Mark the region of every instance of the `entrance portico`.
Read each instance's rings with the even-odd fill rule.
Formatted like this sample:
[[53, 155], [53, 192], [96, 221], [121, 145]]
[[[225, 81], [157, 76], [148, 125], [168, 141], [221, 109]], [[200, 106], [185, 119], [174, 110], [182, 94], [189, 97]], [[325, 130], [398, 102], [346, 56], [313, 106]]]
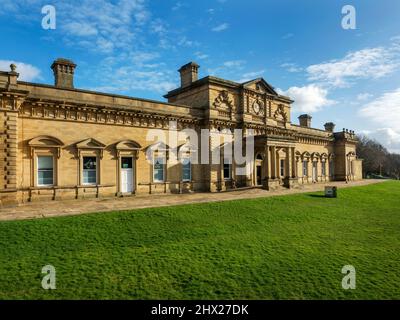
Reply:
[[[254, 175], [255, 186], [261, 172], [261, 178], [263, 189], [272, 190], [279, 188], [281, 186], [288, 188], [292, 188], [296, 186], [298, 181], [296, 169], [295, 146], [295, 140], [289, 137], [271, 136], [256, 136], [255, 141], [256, 157]], [[262, 168], [260, 173], [259, 164], [261, 158], [262, 160]]]

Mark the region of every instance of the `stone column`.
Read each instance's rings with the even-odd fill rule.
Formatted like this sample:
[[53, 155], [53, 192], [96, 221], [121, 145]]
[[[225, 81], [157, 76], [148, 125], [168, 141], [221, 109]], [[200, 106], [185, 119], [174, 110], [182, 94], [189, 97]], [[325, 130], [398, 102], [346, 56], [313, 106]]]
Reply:
[[277, 159], [276, 154], [276, 148], [275, 146], [271, 146], [271, 177], [272, 179], [276, 179], [277, 177], [277, 167], [276, 163]]
[[275, 177], [279, 179], [280, 177], [280, 159], [279, 155], [276, 151], [276, 148], [274, 153], [275, 163]]
[[270, 161], [269, 148], [267, 145], [265, 148], [264, 154], [265, 152], [264, 159], [264, 166], [265, 178], [268, 180], [270, 177]]
[[287, 157], [285, 165], [285, 178], [289, 178], [289, 180], [292, 176], [292, 165], [293, 167], [292, 159], [292, 155], [291, 148], [289, 147], [287, 147], [286, 150]]
[[292, 164], [292, 178], [296, 178], [297, 176], [297, 165], [295, 151], [295, 147], [291, 147]]
[[270, 148], [268, 145], [266, 149], [267, 151], [266, 156], [268, 161], [267, 168], [268, 174], [268, 178], [272, 178], [272, 161]]
[[269, 151], [269, 147], [267, 144], [264, 149], [264, 159], [262, 171], [264, 172], [263, 188], [266, 189], [268, 189], [269, 185], [270, 173], [270, 164]]

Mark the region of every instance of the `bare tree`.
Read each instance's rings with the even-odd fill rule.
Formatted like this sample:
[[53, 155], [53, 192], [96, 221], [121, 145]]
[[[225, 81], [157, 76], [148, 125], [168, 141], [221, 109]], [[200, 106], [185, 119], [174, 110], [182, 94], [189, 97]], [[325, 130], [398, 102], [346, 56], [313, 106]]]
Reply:
[[365, 136], [359, 136], [359, 143], [357, 147], [357, 151], [358, 157], [364, 160], [363, 165], [363, 174], [365, 178], [373, 174], [378, 175], [390, 177], [396, 179], [400, 179], [400, 154], [393, 154], [389, 153], [387, 149], [378, 142]]

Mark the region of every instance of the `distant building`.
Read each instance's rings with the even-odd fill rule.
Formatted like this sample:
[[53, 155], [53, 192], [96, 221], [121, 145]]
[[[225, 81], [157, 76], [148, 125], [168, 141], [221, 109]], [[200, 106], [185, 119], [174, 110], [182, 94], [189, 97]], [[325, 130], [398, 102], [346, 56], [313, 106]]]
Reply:
[[[300, 115], [300, 125], [293, 124], [291, 117], [291, 99], [279, 94], [262, 78], [244, 83], [238, 83], [209, 76], [198, 80], [198, 65], [191, 62], [180, 69], [181, 87], [166, 94], [167, 103], [83, 90], [74, 88], [75, 63], [65, 59], [58, 59], [51, 65], [55, 78], [55, 86], [18, 81], [16, 66], [12, 65], [10, 72], [0, 72], [0, 205], [8, 205], [30, 201], [109, 196], [124, 196], [147, 193], [188, 192], [206, 191], [214, 192], [244, 187], [262, 187], [266, 189], [293, 188], [303, 184], [342, 180], [352, 181], [362, 178], [362, 161], [356, 158], [356, 138], [354, 132], [346, 130], [334, 133], [334, 123], [325, 123], [325, 130], [313, 129], [310, 115]], [[214, 132], [230, 132], [234, 129], [242, 129], [245, 133], [252, 129], [255, 135], [254, 158], [251, 163], [251, 169], [246, 175], [237, 175], [236, 162], [225, 161], [225, 145], [217, 146], [211, 137], [208, 141], [210, 149], [222, 148], [220, 164], [170, 163], [168, 159], [169, 146], [148, 142], [145, 137], [150, 129], [159, 129], [168, 132], [171, 121], [176, 121], [178, 130], [188, 128], [193, 129], [200, 134], [201, 129], [208, 129]], [[149, 147], [156, 161], [148, 162]]]

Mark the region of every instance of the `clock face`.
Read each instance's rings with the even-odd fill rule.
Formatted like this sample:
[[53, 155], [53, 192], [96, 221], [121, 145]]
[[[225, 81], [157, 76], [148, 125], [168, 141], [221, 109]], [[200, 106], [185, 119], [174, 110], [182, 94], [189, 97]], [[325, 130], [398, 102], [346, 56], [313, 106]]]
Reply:
[[253, 108], [254, 112], [258, 114], [259, 113], [261, 109], [260, 105], [257, 101], [253, 104]]

